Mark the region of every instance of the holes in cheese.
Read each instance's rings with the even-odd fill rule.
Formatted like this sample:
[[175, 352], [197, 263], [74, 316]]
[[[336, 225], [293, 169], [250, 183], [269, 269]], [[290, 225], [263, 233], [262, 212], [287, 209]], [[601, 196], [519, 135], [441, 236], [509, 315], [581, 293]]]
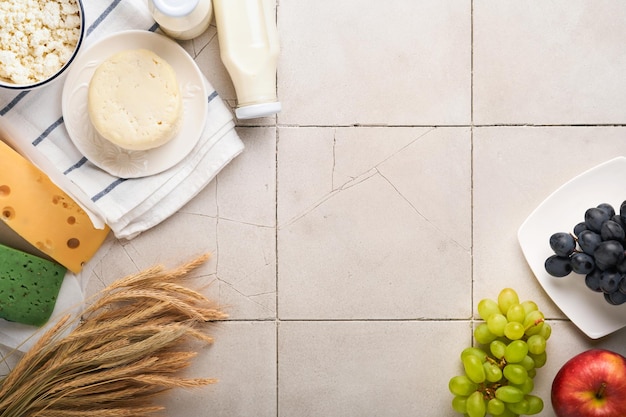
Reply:
[[44, 241], [39, 241], [35, 242], [35, 246], [40, 250], [45, 253], [46, 253], [50, 252], [54, 250], [54, 246], [51, 240], [48, 239]]
[[67, 243], [68, 248], [75, 249], [79, 247], [80, 245], [80, 243], [79, 239], [73, 238], [72, 238], [68, 240]]
[[50, 181], [44, 173], [0, 140], [0, 220], [30, 244], [49, 257], [73, 272], [79, 272], [84, 264], [89, 261], [102, 244], [109, 232], [110, 228], [96, 229], [87, 215], [77, 203]]
[[29, 325], [40, 326], [48, 321], [53, 312], [60, 289], [67, 269], [55, 262], [49, 261], [0, 244], [0, 318]]
[[6, 220], [10, 220], [14, 218], [15, 216], [15, 210], [11, 207], [7, 206], [9, 207], [4, 207], [2, 211], [2, 217]]

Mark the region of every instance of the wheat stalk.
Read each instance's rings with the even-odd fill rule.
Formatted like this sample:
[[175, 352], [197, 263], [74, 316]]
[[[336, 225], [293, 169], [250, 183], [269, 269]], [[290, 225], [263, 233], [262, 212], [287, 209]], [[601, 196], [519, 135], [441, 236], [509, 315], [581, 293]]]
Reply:
[[203, 255], [173, 270], [166, 270], [160, 265], [116, 281], [96, 295], [85, 309], [82, 320], [74, 324], [69, 316], [64, 317], [45, 333], [0, 382], [0, 417], [143, 417], [162, 411], [164, 407], [153, 404], [154, 396], [174, 388], [192, 388], [214, 383], [214, 378], [184, 378], [179, 372], [188, 367], [196, 353], [182, 348], [186, 340], [193, 339], [212, 344], [212, 339], [200, 329], [204, 323], [225, 319], [226, 315], [212, 302], [199, 292], [186, 287], [182, 283], [189, 273], [207, 260], [209, 256]]

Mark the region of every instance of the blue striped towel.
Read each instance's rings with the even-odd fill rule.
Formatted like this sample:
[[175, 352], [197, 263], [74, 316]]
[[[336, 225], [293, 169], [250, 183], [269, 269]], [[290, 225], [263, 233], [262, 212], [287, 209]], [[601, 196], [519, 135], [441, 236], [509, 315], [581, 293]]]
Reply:
[[[61, 99], [64, 76], [49, 86], [26, 92], [0, 91], [0, 133], [4, 139], [38, 166], [61, 188], [83, 206], [97, 226], [109, 225], [117, 238], [130, 239], [158, 224], [176, 212], [212, 181], [219, 171], [243, 150], [243, 145], [235, 130], [232, 114], [207, 80], [208, 119], [203, 134], [193, 150], [180, 163], [161, 173], [143, 178], [127, 179], [114, 176], [100, 169], [87, 160], [73, 144], [65, 128], [61, 110]], [[144, 0], [85, 0], [86, 37], [82, 48], [86, 48], [95, 41], [114, 32], [133, 29], [155, 30], [157, 26], [151, 16]]]

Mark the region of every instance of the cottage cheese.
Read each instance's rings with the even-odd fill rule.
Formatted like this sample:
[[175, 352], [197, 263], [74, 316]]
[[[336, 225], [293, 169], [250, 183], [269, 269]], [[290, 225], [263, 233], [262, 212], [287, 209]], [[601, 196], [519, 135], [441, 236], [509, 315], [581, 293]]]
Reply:
[[75, 0], [1, 0], [0, 5], [0, 78], [18, 84], [31, 84], [44, 80], [59, 71], [71, 57], [79, 38], [81, 21], [79, 6]]

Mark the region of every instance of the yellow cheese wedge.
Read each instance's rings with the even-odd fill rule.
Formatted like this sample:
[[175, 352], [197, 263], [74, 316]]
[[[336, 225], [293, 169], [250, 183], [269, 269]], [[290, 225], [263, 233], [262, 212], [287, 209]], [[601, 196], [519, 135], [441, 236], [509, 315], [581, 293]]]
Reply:
[[0, 141], [0, 219], [14, 231], [36, 248], [73, 272], [79, 272], [87, 261], [92, 258], [105, 239], [110, 228], [96, 229], [86, 213], [77, 203], [53, 183], [48, 176], [2, 141]]

